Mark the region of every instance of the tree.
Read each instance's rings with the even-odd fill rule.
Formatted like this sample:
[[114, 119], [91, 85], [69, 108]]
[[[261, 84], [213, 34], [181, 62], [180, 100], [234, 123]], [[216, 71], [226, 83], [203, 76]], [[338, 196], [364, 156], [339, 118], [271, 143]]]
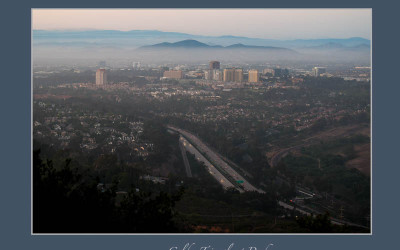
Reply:
[[180, 199], [183, 191], [173, 195], [162, 193], [155, 195], [148, 193], [136, 194], [134, 188], [130, 191], [119, 207], [116, 202], [117, 182], [109, 188], [99, 188], [99, 179], [89, 172], [79, 173], [78, 169], [70, 167], [71, 159], [66, 159], [64, 167], [60, 170], [55, 169], [51, 160], [43, 161], [39, 158], [40, 150], [35, 150], [33, 154], [33, 232], [38, 233], [88, 233], [159, 232], [172, 232], [174, 228], [173, 218], [175, 214], [173, 208], [176, 201]]
[[332, 225], [330, 219], [329, 213], [324, 213], [326, 214], [318, 214], [315, 218], [312, 214], [308, 216], [304, 216], [300, 217], [297, 220], [297, 224], [298, 222], [299, 226], [307, 229], [311, 231], [311, 232], [326, 233], [332, 232]]

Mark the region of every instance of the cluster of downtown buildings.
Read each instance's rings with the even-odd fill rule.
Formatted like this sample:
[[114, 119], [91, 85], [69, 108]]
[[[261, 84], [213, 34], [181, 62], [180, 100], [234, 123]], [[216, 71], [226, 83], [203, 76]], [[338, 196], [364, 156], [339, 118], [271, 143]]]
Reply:
[[[215, 81], [234, 82], [244, 82], [244, 76], [243, 78], [244, 73], [242, 68], [229, 68], [221, 69], [221, 65], [219, 61], [209, 61], [209, 68], [203, 72], [205, 80]], [[163, 78], [181, 79], [185, 77], [182, 70], [168, 70], [163, 73]], [[259, 70], [255, 69], [249, 69], [248, 72], [248, 77], [247, 81], [251, 83], [256, 83], [260, 82], [260, 74]], [[271, 69], [270, 68], [271, 72], [266, 72], [277, 76], [281, 76], [288, 75], [288, 69]]]
[[[234, 68], [236, 67], [221, 69], [221, 65], [219, 61], [209, 61], [209, 68], [200, 73], [201, 77], [208, 81], [229, 82], [234, 82], [241, 83], [246, 81], [250, 83], [260, 83], [261, 79], [260, 78], [261, 74], [266, 75], [277, 77], [286, 77], [290, 75], [288, 69], [274, 68], [275, 69], [266, 68], [261, 72], [257, 69], [251, 69], [247, 71], [248, 75], [247, 79], [244, 79], [244, 72], [242, 68]], [[162, 75], [164, 79], [184, 79], [186, 74], [181, 70], [171, 70], [167, 68]], [[101, 68], [96, 71], [96, 85], [107, 85], [107, 74], [106, 69]], [[317, 77], [326, 75], [326, 68], [322, 67], [314, 67], [312, 70], [312, 76]]]
[[[203, 71], [205, 81], [206, 80], [214, 81], [233, 82], [244, 82], [245, 80], [243, 76], [244, 72], [242, 68], [226, 68], [222, 70], [220, 67], [220, 62], [216, 61], [210, 61], [209, 64], [209, 69]], [[267, 68], [261, 72], [256, 69], [251, 69], [247, 71], [248, 75], [247, 82], [252, 83], [260, 83], [260, 74], [267, 75], [278, 77], [286, 77], [290, 75], [288, 69], [277, 68], [271, 69]], [[184, 79], [184, 74], [182, 70], [168, 70], [164, 71], [163, 78], [179, 79]], [[311, 76], [317, 77], [326, 75], [326, 67], [313, 67]]]

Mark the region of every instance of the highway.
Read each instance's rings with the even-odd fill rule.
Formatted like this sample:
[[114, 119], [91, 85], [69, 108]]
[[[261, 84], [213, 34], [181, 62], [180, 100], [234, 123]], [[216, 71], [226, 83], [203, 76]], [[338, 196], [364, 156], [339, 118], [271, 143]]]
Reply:
[[[230, 166], [215, 152], [207, 146], [196, 136], [184, 130], [172, 126], [168, 126], [168, 128], [181, 134], [186, 140], [192, 144], [198, 149], [199, 153], [204, 154], [205, 158], [210, 159], [210, 160], [216, 169], [221, 175], [225, 174], [226, 179], [230, 179], [231, 184], [238, 187], [238, 182], [244, 182], [240, 184], [244, 191], [253, 191], [261, 193], [265, 193], [264, 191], [255, 187], [247, 181], [244, 177], [239, 174]], [[237, 183], [231, 183], [235, 181]], [[239, 189], [241, 188], [236, 188]]]
[[[322, 213], [318, 211], [305, 206], [303, 206], [297, 205], [295, 209], [294, 206], [293, 206], [281, 201], [278, 201], [278, 204], [286, 209], [292, 210], [294, 209], [302, 214], [309, 216], [312, 214], [302, 209], [307, 209], [312, 211], [314, 217], [318, 214], [322, 214]], [[358, 224], [343, 220], [332, 217], [330, 217], [331, 223], [337, 225], [341, 225], [341, 226], [345, 225], [358, 227], [366, 229], [368, 229], [370, 228], [363, 225]]]
[[[281, 201], [278, 201], [278, 204], [286, 209], [293, 210], [294, 208], [294, 206], [293, 206]], [[308, 216], [312, 214], [310, 213], [298, 208], [296, 208], [296, 211], [300, 212], [301, 214], [308, 215]]]
[[180, 140], [179, 138], [180, 143], [186, 150], [192, 154], [194, 154], [196, 159], [201, 162], [203, 162], [205, 166], [206, 166], [208, 171], [225, 189], [232, 188], [236, 188], [239, 192], [243, 192], [243, 190], [236, 187], [216, 169], [214, 165], [209, 162], [197, 149], [182, 136], [180, 136]]
[[186, 171], [187, 177], [190, 177], [191, 179], [192, 175], [190, 165], [188, 161], [187, 154], [186, 156], [186, 151], [183, 139], [183, 137], [181, 136], [179, 141], [180, 151], [181, 149], [182, 156], [184, 163]]
[[[195, 155], [197, 160], [204, 163], [210, 173], [225, 189], [234, 188], [242, 193], [246, 191], [255, 191], [261, 193], [266, 193], [262, 190], [258, 189], [252, 185], [227, 164], [219, 154], [215, 152], [207, 146], [196, 136], [184, 130], [171, 126], [167, 126], [167, 128], [180, 134], [180, 144], [189, 152]], [[311, 215], [310, 212], [305, 211], [305, 209], [311, 210], [315, 214], [321, 213], [310, 208], [297, 205], [296, 209], [295, 207], [282, 201], [278, 201], [279, 206], [291, 210], [295, 209], [302, 214], [307, 215]], [[346, 224], [352, 226], [362, 227], [368, 229], [365, 226], [357, 224], [331, 217], [331, 224], [342, 225]], [[298, 145], [282, 151], [279, 154], [280, 157], [289, 151], [304, 145]], [[243, 182], [240, 187], [235, 181], [242, 180]], [[299, 190], [303, 193], [310, 195], [308, 190]], [[228, 175], [228, 179], [224, 176]]]

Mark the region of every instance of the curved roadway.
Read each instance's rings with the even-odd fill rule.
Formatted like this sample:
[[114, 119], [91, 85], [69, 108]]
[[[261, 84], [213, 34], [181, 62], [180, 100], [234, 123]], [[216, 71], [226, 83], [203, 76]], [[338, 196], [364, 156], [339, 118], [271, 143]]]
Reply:
[[[265, 193], [264, 191], [259, 189], [255, 187], [247, 181], [244, 177], [239, 174], [220, 157], [217, 153], [212, 150], [207, 146], [196, 136], [184, 130], [172, 126], [168, 126], [168, 128], [179, 133], [181, 135], [189, 142], [195, 146], [201, 154], [204, 154], [205, 158], [210, 159], [212, 163], [216, 165], [215, 167], [220, 174], [223, 175], [219, 169], [220, 169], [228, 175], [226, 179], [232, 179], [231, 183], [233, 185], [237, 187], [239, 182], [243, 182], [240, 184], [244, 191], [253, 191], [261, 193]], [[233, 184], [232, 182], [237, 182]]]

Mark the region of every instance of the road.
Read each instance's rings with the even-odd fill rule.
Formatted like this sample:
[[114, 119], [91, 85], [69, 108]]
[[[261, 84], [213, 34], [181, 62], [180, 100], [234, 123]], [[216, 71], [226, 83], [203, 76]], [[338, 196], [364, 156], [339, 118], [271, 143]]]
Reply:
[[[286, 209], [292, 210], [294, 209], [304, 215], [310, 216], [312, 214], [310, 213], [305, 211], [297, 207], [295, 209], [294, 206], [293, 206], [281, 201], [279, 201], [278, 204]], [[331, 223], [334, 224], [339, 225], [343, 225], [347, 223], [339, 220], [331, 217]], [[315, 217], [317, 216], [315, 215], [320, 213], [315, 213], [314, 212], [313, 217]], [[364, 226], [358, 225], [356, 226], [360, 226], [362, 227]], [[357, 224], [353, 224], [351, 225], [355, 225]]]
[[188, 161], [187, 154], [186, 156], [186, 151], [184, 145], [183, 138], [181, 135], [179, 142], [180, 149], [182, 154], [182, 156], [184, 163], [186, 171], [187, 177], [190, 177], [191, 179], [192, 175], [190, 165]]
[[[343, 220], [332, 217], [330, 217], [331, 223], [337, 225], [345, 225], [358, 227], [366, 229], [368, 229], [370, 228], [359, 224], [358, 224]], [[305, 206], [303, 206], [297, 205], [295, 209], [297, 211], [301, 213], [302, 214], [309, 216], [312, 214], [302, 209], [312, 210], [310, 211], [312, 212], [314, 217], [318, 214], [322, 214], [322, 213], [318, 211]], [[293, 206], [281, 201], [278, 201], [278, 204], [286, 209], [293, 210], [294, 208], [294, 206]]]
[[[278, 204], [286, 209], [293, 210], [294, 208], [294, 206], [293, 206], [281, 201], [278, 201]], [[300, 212], [301, 214], [308, 215], [308, 216], [312, 214], [296, 207], [296, 211]]]
[[276, 167], [281, 159], [283, 157], [287, 155], [291, 150], [298, 149], [306, 145], [307, 144], [301, 144], [296, 146], [295, 146], [285, 149], [282, 150], [277, 153], [271, 158], [270, 162], [270, 166], [272, 167]]
[[354, 134], [355, 133], [359, 132], [360, 128], [358, 126], [352, 125], [348, 125], [350, 126], [346, 126], [338, 128], [334, 128], [327, 131], [323, 131], [315, 135], [302, 140], [303, 141], [299, 141], [300, 144], [287, 148], [281, 150], [271, 157], [270, 164], [271, 167], [276, 167], [282, 157], [286, 156], [291, 150], [296, 150], [301, 148], [302, 147], [306, 147], [317, 144], [321, 141], [324, 141], [341, 137], [346, 137]]
[[[180, 144], [189, 152], [195, 155], [196, 159], [204, 163], [208, 169], [209, 173], [226, 189], [232, 187], [238, 190], [242, 193], [245, 191], [255, 191], [261, 193], [265, 193], [264, 191], [256, 188], [247, 181], [226, 163], [220, 155], [212, 150], [207, 146], [196, 136], [184, 130], [172, 126], [168, 126], [169, 129], [180, 134]], [[330, 217], [332, 224], [342, 225], [346, 224], [352, 226], [367, 228], [365, 226]], [[245, 181], [242, 185], [243, 189], [238, 188], [238, 185], [233, 184], [217, 169], [222, 168], [226, 175], [227, 174], [236, 181], [239, 180]], [[311, 213], [302, 209], [312, 210], [314, 214], [319, 214], [319, 212], [310, 208], [297, 205], [296, 210], [302, 214], [307, 215], [311, 215]], [[291, 150], [304, 146], [304, 143], [284, 150], [278, 153], [280, 157]], [[283, 207], [291, 210], [295, 207], [282, 201], [278, 201], [278, 204]], [[218, 164], [218, 168], [216, 168], [213, 164]], [[305, 192], [310, 193], [306, 189], [301, 192]], [[207, 159], [210, 159], [213, 163], [212, 163]]]
[[[181, 134], [185, 139], [196, 147], [201, 154], [204, 154], [205, 158], [210, 159], [210, 160], [217, 170], [221, 175], [226, 174], [228, 178], [226, 179], [231, 179], [232, 185], [236, 186], [238, 185], [237, 182], [244, 182], [241, 185], [244, 191], [253, 191], [261, 193], [265, 193], [264, 191], [255, 187], [247, 181], [244, 177], [239, 174], [230, 166], [215, 152], [207, 146], [196, 136], [184, 130], [172, 126], [168, 126], [168, 128]], [[232, 182], [236, 182], [237, 183], [232, 183]]]
[[194, 154], [196, 159], [201, 162], [203, 162], [211, 176], [212, 176], [226, 189], [231, 188], [235, 188], [240, 192], [244, 192], [243, 190], [236, 187], [224, 176], [216, 169], [214, 165], [209, 162], [197, 149], [182, 136], [180, 136], [180, 143], [185, 149], [186, 150], [192, 154]]

